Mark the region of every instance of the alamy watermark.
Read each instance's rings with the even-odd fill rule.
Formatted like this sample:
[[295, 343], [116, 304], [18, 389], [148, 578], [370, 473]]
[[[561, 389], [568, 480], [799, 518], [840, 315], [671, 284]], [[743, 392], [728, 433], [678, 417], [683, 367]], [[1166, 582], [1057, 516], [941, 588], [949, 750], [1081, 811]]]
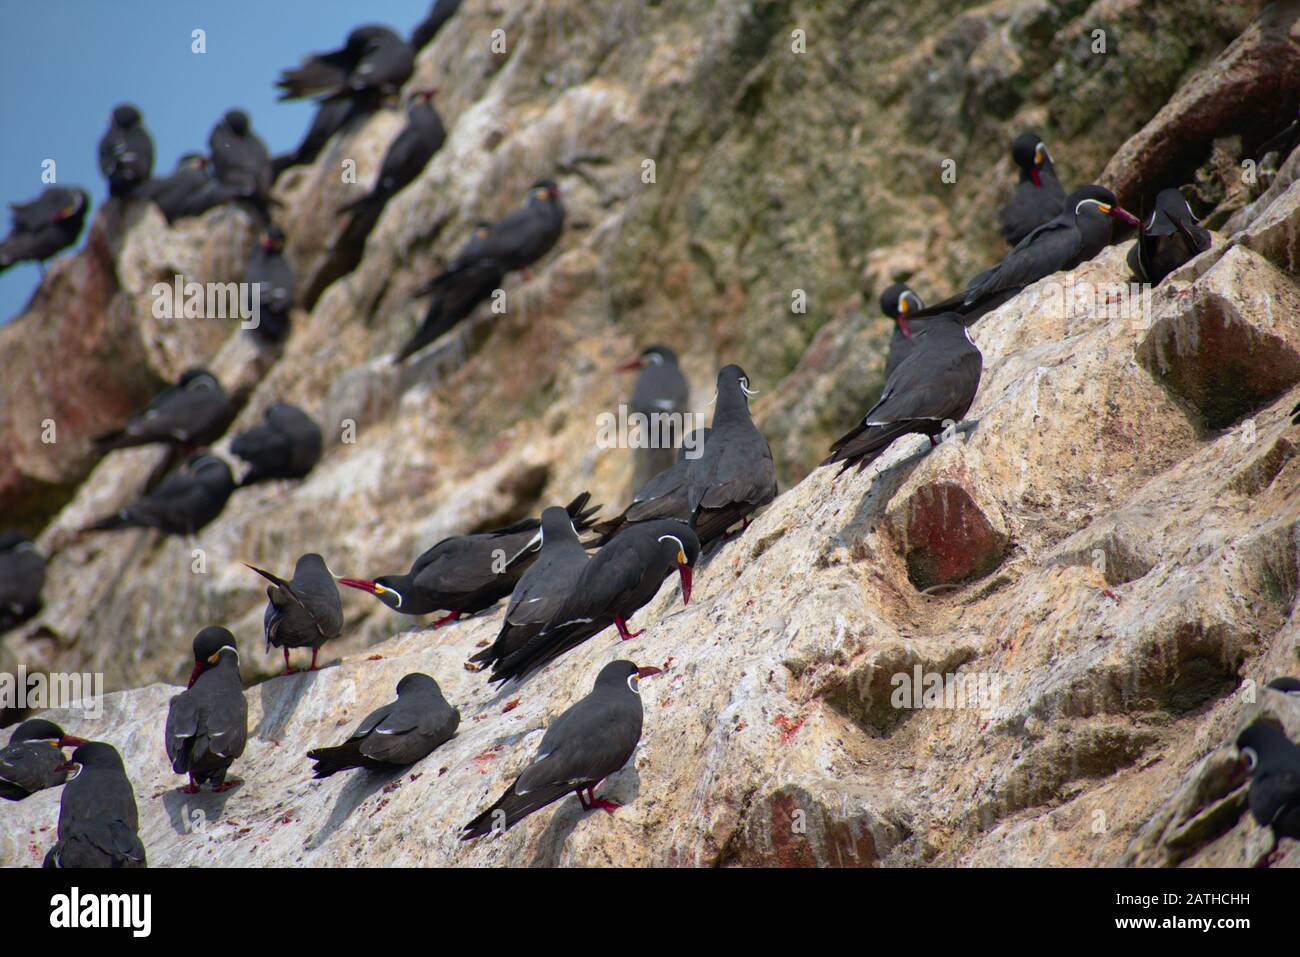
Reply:
[[19, 665], [16, 673], [0, 672], [0, 709], [21, 710], [75, 710], [90, 719], [102, 718], [103, 710], [103, 673], [54, 672], [47, 674], [43, 672], [28, 673], [25, 665]]
[[183, 276], [176, 274], [172, 283], [158, 282], [150, 290], [154, 299], [152, 313], [155, 318], [169, 320], [182, 319], [239, 319], [242, 329], [256, 329], [260, 324], [260, 283], [235, 282], [219, 283], [186, 282]]
[[600, 413], [597, 417], [596, 446], [602, 449], [650, 449], [683, 448], [687, 459], [697, 459], [701, 455], [705, 436], [703, 431], [705, 415], [693, 412], [629, 412], [626, 404], [619, 404], [617, 416], [611, 412]]
[[918, 663], [911, 672], [897, 672], [891, 678], [892, 691], [890, 702], [894, 709], [952, 709], [991, 710], [999, 704], [1006, 684], [1006, 677], [1000, 673], [976, 671], [952, 673], [928, 672]]

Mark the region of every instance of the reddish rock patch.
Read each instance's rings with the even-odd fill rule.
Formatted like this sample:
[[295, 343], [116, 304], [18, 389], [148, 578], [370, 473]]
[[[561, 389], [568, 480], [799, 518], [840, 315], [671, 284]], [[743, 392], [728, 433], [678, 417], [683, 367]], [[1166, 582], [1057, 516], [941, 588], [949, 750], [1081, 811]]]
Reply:
[[944, 584], [954, 584], [980, 578], [990, 573], [1000, 564], [1007, 545], [1007, 537], [996, 531], [965, 489], [956, 483], [944, 482], [925, 486], [912, 495], [905, 508], [905, 530], [903, 536], [903, 552], [909, 579], [918, 591]]

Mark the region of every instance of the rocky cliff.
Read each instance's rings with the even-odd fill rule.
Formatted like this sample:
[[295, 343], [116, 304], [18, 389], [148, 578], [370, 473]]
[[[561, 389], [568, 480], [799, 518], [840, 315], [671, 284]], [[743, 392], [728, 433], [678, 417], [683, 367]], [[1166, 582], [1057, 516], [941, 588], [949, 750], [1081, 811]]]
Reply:
[[[1300, 466], [1290, 411], [1300, 397], [1300, 196], [1295, 159], [1249, 187], [1236, 176], [1240, 160], [1300, 103], [1300, 5], [1003, 2], [982, 5], [737, 3], [467, 3], [422, 56], [413, 83], [437, 86], [450, 137], [419, 179], [389, 203], [354, 272], [328, 283], [337, 206], [352, 196], [336, 172], [345, 157], [372, 173], [401, 116], [386, 111], [348, 128], [311, 167], [287, 173], [277, 190], [300, 284], [318, 294], [280, 355], [266, 355], [230, 324], [153, 319], [149, 286], [176, 273], [211, 282], [239, 277], [253, 222], [232, 207], [171, 227], [147, 204], [100, 209], [83, 252], [56, 263], [24, 316], [0, 330], [3, 518], [32, 528], [51, 562], [43, 614], [2, 640], [0, 667], [102, 672], [113, 690], [97, 723], [66, 715], [67, 730], [114, 742], [128, 761], [152, 864], [1249, 864], [1265, 852], [1223, 745], [1261, 707], [1300, 733], [1300, 705], [1261, 686], [1300, 667], [1293, 612], [1300, 569]], [[396, 571], [442, 535], [494, 526], [589, 489], [613, 511], [626, 499], [630, 453], [595, 447], [596, 418], [629, 392], [612, 367], [658, 339], [676, 344], [703, 411], [719, 364], [738, 360], [762, 390], [753, 410], [774, 451], [785, 492], [750, 528], [704, 561], [689, 608], [668, 588], [637, 617], [648, 630], [630, 646], [600, 636], [518, 688], [495, 692], [461, 663], [500, 628], [500, 609], [437, 631], [415, 628], [363, 595], [344, 595], [347, 625], [320, 672], [279, 678], [260, 641], [264, 589], [241, 562], [287, 570], [301, 551], [320, 550], [339, 575]], [[973, 327], [986, 370], [967, 422], [938, 447], [903, 441], [860, 476], [813, 470], [831, 438], [858, 418], [880, 389], [888, 325], [872, 304], [882, 285], [901, 278], [935, 298], [1002, 253], [991, 217], [1013, 177], [1005, 145], [1026, 124], [1045, 130], [1066, 183], [1101, 179], [1138, 210], [1163, 186], [1191, 184], [1219, 230], [1214, 247], [1161, 285], [1137, 311], [1059, 290], [1127, 281], [1125, 241], [1078, 270], [1034, 285]], [[244, 404], [231, 435], [278, 398], [303, 405], [323, 423], [330, 448], [307, 480], [240, 492], [194, 541], [137, 532], [85, 537], [76, 530], [135, 495], [159, 454], [145, 449], [90, 459], [89, 437], [119, 422], [166, 378], [205, 360]], [[546, 722], [585, 691], [602, 662], [627, 654], [667, 670], [643, 684], [647, 724], [635, 762], [605, 786], [622, 811], [585, 817], [566, 802], [495, 839], [462, 846], [455, 832], [524, 766]], [[486, 311], [401, 368], [389, 359], [421, 314], [410, 293], [452, 253], [475, 220], [508, 212], [532, 180], [557, 178], [570, 214], [561, 246], [527, 277], [508, 280], [505, 315]], [[233, 792], [181, 796], [163, 758], [160, 729], [195, 630], [223, 622], [239, 637], [254, 731]], [[464, 717], [458, 736], [406, 774], [311, 782], [303, 751], [341, 737], [410, 670], [432, 673]], [[59, 794], [47, 791], [5, 811], [0, 864], [36, 863], [50, 841]], [[897, 707], [894, 677], [918, 669], [991, 686], [986, 707]], [[492, 54], [486, 36], [504, 28], [507, 52]], [[58, 423], [57, 443], [39, 441], [44, 419]]]

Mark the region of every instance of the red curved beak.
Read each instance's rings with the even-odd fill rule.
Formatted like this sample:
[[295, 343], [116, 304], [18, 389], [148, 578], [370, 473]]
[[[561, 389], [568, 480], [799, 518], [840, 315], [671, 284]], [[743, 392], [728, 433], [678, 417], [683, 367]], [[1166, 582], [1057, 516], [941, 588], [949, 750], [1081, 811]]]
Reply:
[[204, 664], [205, 663], [196, 661], [194, 665], [190, 676], [187, 683], [187, 688], [191, 688], [203, 670]]
[[363, 580], [348, 578], [339, 578], [335, 580], [342, 585], [367, 592], [371, 594], [376, 594], [376, 589], [375, 582], [371, 580]]
[[88, 743], [86, 740], [75, 736], [65, 734], [59, 741], [59, 748], [70, 747], [76, 747]]
[[649, 666], [637, 668], [637, 673], [639, 678], [645, 678], [654, 675], [663, 673], [662, 669], [656, 667]]
[[616, 371], [625, 372], [639, 370], [642, 366], [642, 359], [638, 357], [616, 367]]
[[1130, 226], [1137, 227], [1141, 225], [1141, 221], [1132, 214], [1120, 206], [1115, 205], [1111, 207], [1110, 215], [1120, 220]]
[[684, 606], [689, 604], [692, 586], [693, 569], [688, 565], [679, 563], [678, 568], [681, 581], [681, 585], [683, 601]]
[[1030, 171], [1031, 180], [1036, 187], [1041, 187], [1041, 180], [1039, 171], [1037, 167], [1032, 167]]
[[912, 336], [909, 323], [901, 313], [895, 318], [899, 328], [906, 337], [911, 338]]

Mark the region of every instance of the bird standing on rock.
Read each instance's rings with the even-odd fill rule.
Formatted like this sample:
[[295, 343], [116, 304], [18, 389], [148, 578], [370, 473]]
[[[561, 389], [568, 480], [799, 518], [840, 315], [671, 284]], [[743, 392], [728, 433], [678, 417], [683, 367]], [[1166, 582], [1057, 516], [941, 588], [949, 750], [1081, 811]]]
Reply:
[[777, 492], [775, 467], [769, 446], [753, 423], [748, 406], [749, 378], [738, 365], [730, 364], [720, 370], [717, 380], [716, 409], [709, 434], [700, 456], [688, 463], [687, 514], [701, 544], [705, 545], [722, 536], [736, 522], [747, 523], [754, 512], [774, 499]]
[[174, 772], [189, 775], [189, 784], [180, 788], [183, 793], [197, 793], [203, 784], [210, 784], [214, 792], [224, 791], [241, 783], [239, 779], [226, 777], [229, 768], [244, 751], [247, 738], [247, 707], [239, 671], [239, 657], [234, 636], [224, 627], [210, 626], [201, 630], [193, 640], [194, 665], [186, 690], [171, 699], [165, 726], [165, 747]]
[[425, 315], [417, 330], [394, 357], [394, 363], [400, 363], [453, 328], [472, 313], [478, 304], [488, 298], [501, 285], [506, 272], [495, 260], [478, 258], [478, 251], [490, 236], [493, 228], [491, 223], [481, 221], [475, 225], [470, 238], [453, 259], [448, 272], [440, 274], [414, 291], [414, 297], [433, 294]]
[[72, 773], [62, 792], [56, 844], [47, 853], [42, 865], [46, 868], [146, 868], [146, 851], [138, 835], [139, 823], [135, 795], [120, 755], [111, 744], [91, 741], [80, 745], [60, 770]]
[[244, 283], [258, 284], [259, 291], [257, 324], [249, 328], [254, 337], [269, 344], [284, 342], [289, 333], [290, 315], [294, 302], [295, 280], [293, 268], [284, 256], [286, 237], [281, 227], [271, 225], [264, 230], [245, 267]]
[[439, 289], [459, 272], [485, 261], [492, 261], [504, 271], [523, 270], [542, 258], [557, 242], [562, 232], [565, 215], [557, 184], [550, 180], [540, 180], [531, 186], [529, 199], [523, 208], [513, 211], [494, 225], [488, 235], [469, 249], [463, 250], [444, 272], [432, 281], [433, 288]]
[[99, 166], [109, 185], [110, 195], [115, 198], [128, 196], [145, 184], [150, 178], [153, 162], [153, 141], [143, 124], [139, 110], [132, 104], [124, 104], [114, 108], [109, 127], [99, 143]]
[[368, 193], [342, 207], [340, 213], [357, 211], [360, 207], [382, 208], [390, 198], [415, 180], [446, 140], [446, 131], [441, 118], [432, 104], [432, 97], [436, 91], [431, 89], [416, 92], [412, 97], [406, 126], [387, 149], [374, 185]]
[[264, 616], [264, 631], [268, 648], [272, 646], [282, 648], [286, 675], [294, 673], [289, 664], [289, 648], [309, 647], [313, 650], [310, 670], [316, 671], [318, 650], [327, 641], [341, 635], [343, 623], [341, 602], [335, 579], [320, 554], [308, 553], [298, 558], [291, 581], [286, 581], [267, 571], [252, 565], [246, 565], [272, 583], [267, 589], [268, 604]]
[[1250, 773], [1249, 808], [1258, 825], [1271, 828], [1275, 845], [1283, 837], [1300, 840], [1300, 747], [1291, 741], [1280, 728], [1264, 719], [1257, 719], [1239, 734], [1235, 742], [1242, 770]]
[[0, 531], [0, 633], [35, 615], [41, 608], [41, 593], [45, 580], [45, 560], [29, 537], [16, 530]]
[[694, 566], [700, 552], [700, 541], [689, 526], [676, 520], [659, 520], [632, 525], [619, 533], [586, 564], [574, 585], [542, 630], [521, 647], [498, 660], [489, 680], [494, 683], [523, 678], [605, 629], [614, 625], [623, 641], [642, 634], [628, 630], [627, 620], [653, 599], [666, 579], [676, 570], [680, 576], [683, 604], [689, 604]]
[[1010, 246], [1014, 247], [1033, 230], [1053, 219], [1061, 213], [1065, 202], [1065, 192], [1055, 173], [1052, 158], [1046, 146], [1034, 132], [1026, 131], [1017, 136], [1012, 145], [1012, 159], [1020, 171], [1018, 184], [1010, 201], [999, 213], [1002, 234]]
[[662, 670], [651, 667], [638, 668], [632, 661], [618, 660], [606, 665], [598, 675], [592, 691], [561, 714], [548, 728], [530, 765], [493, 805], [465, 825], [460, 839], [468, 840], [505, 829], [572, 792], [578, 796], [585, 812], [598, 808], [611, 813], [621, 805], [594, 795], [594, 787], [623, 768], [634, 753], [642, 732], [643, 708], [640, 696], [640, 680]]
[[933, 446], [948, 422], [957, 422], [968, 411], [977, 391], [982, 371], [982, 355], [971, 339], [961, 317], [953, 312], [931, 318], [924, 334], [917, 337], [913, 350], [895, 369], [888, 379], [881, 397], [858, 426], [834, 443], [831, 455], [820, 464], [842, 463], [841, 474], [856, 463], [860, 471], [873, 461], [901, 436], [916, 433], [927, 435]]
[[396, 93], [412, 74], [414, 63], [413, 51], [405, 41], [389, 28], [378, 24], [368, 24], [353, 29], [340, 49], [307, 56], [298, 67], [283, 70], [275, 85], [280, 89], [280, 101], [311, 96], [326, 100], [370, 94], [386, 97]]
[[[677, 355], [669, 346], [657, 344], [645, 347], [636, 358], [619, 367], [620, 371], [639, 370], [630, 402], [632, 412], [643, 415], [651, 425], [656, 421], [653, 416], [667, 416], [680, 417], [686, 412], [689, 400], [689, 386], [680, 368]], [[676, 457], [674, 446], [665, 442], [658, 446], [638, 449], [634, 479], [637, 488], [673, 464]], [[674, 434], [670, 437], [679, 439], [684, 436]], [[661, 439], [666, 436], [655, 430]], [[662, 418], [658, 421], [673, 421]]]
[[319, 426], [302, 409], [287, 403], [277, 402], [269, 405], [264, 414], [263, 422], [236, 436], [229, 445], [231, 453], [249, 464], [250, 468], [239, 483], [241, 487], [276, 479], [296, 479], [305, 477], [318, 462], [322, 453], [323, 436]]
[[178, 161], [176, 169], [170, 176], [152, 179], [140, 190], [140, 194], [153, 200], [170, 224], [182, 218], [199, 216], [208, 210], [220, 205], [230, 198], [230, 191], [212, 175], [211, 166], [207, 158], [197, 153], [186, 153]]
[[397, 699], [370, 713], [346, 742], [340, 746], [318, 748], [308, 752], [306, 756], [316, 762], [312, 769], [314, 778], [324, 778], [340, 771], [360, 767], [383, 771], [411, 765], [421, 760], [454, 735], [460, 721], [459, 710], [447, 703], [435, 679], [421, 673], [411, 673], [402, 678], [396, 687]]
[[1138, 239], [1128, 254], [1127, 264], [1134, 275], [1144, 282], [1158, 284], [1169, 274], [1211, 246], [1211, 234], [1197, 223], [1195, 215], [1178, 189], [1166, 189], [1157, 194], [1156, 207], [1148, 222], [1140, 226]]
[[253, 132], [248, 114], [239, 108], [227, 112], [212, 130], [209, 139], [209, 148], [216, 179], [225, 186], [231, 197], [246, 200], [265, 217], [271, 204], [270, 190], [273, 182], [273, 169], [268, 150], [262, 140]]
[[190, 535], [202, 529], [219, 515], [234, 488], [233, 478], [227, 463], [210, 453], [200, 452], [189, 459], [179, 470], [168, 475], [157, 486], [134, 503], [88, 526], [86, 531], [112, 530], [130, 527], [156, 528], [169, 534]]
[[182, 373], [176, 385], [161, 392], [140, 412], [130, 418], [122, 429], [98, 436], [94, 439], [96, 451], [102, 453], [112, 450], [156, 443], [176, 444], [187, 450], [212, 442], [224, 432], [230, 415], [230, 408], [226, 394], [215, 376], [204, 368], [190, 368]]
[[19, 801], [40, 790], [61, 785], [66, 781], [69, 772], [66, 768], [67, 759], [62, 750], [66, 747], [75, 747], [87, 743], [82, 739], [67, 734], [58, 725], [44, 719], [30, 719], [20, 724], [12, 733], [8, 743], [0, 752], [0, 797], [12, 801]]
[[52, 186], [44, 190], [38, 198], [27, 203], [11, 204], [11, 228], [7, 237], [0, 242], [0, 273], [17, 262], [36, 261], [43, 270], [45, 261], [76, 242], [81, 232], [90, 203], [89, 195], [83, 189]]

